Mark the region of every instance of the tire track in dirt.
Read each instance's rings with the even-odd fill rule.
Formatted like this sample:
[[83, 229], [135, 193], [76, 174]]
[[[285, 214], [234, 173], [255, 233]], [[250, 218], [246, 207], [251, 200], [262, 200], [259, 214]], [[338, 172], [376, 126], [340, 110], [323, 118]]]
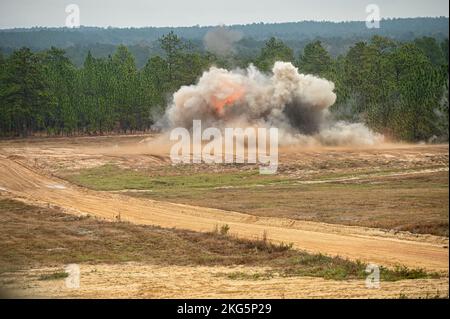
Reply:
[[63, 208], [66, 212], [78, 214], [83, 213], [114, 221], [119, 215], [121, 220], [135, 223], [187, 229], [197, 231], [210, 231], [217, 225], [229, 224], [232, 233], [243, 238], [261, 238], [265, 232], [269, 239], [276, 242], [293, 243], [295, 248], [332, 255], [338, 255], [352, 259], [357, 259], [387, 266], [404, 265], [410, 267], [418, 267], [433, 271], [448, 272], [448, 239], [435, 236], [419, 236], [403, 234], [399, 236], [393, 234], [383, 233], [378, 230], [360, 227], [342, 226], [277, 218], [257, 217], [246, 214], [199, 207], [133, 198], [123, 195], [89, 190], [75, 186], [53, 177], [47, 177], [13, 160], [0, 155], [0, 188], [6, 189], [6, 192], [20, 199], [37, 203], [54, 205]]

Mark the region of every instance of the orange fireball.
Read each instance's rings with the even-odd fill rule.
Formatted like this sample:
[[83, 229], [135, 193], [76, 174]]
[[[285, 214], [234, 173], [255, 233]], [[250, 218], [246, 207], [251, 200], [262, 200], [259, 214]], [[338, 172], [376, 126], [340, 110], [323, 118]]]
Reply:
[[241, 99], [244, 94], [244, 88], [238, 84], [230, 82], [225, 82], [221, 83], [220, 92], [215, 94], [211, 97], [211, 103], [214, 108], [218, 114], [223, 114], [223, 110], [225, 106], [234, 104], [236, 102]]

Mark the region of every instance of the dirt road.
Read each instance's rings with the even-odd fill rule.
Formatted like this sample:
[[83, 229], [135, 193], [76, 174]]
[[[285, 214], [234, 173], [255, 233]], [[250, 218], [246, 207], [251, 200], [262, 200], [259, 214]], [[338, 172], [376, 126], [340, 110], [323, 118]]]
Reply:
[[217, 225], [229, 224], [231, 233], [244, 238], [262, 237], [265, 232], [270, 240], [277, 242], [293, 243], [295, 248], [332, 255], [337, 255], [387, 266], [393, 266], [398, 264], [435, 271], [448, 272], [448, 239], [429, 235], [394, 234], [375, 229], [290, 220], [279, 218], [259, 217], [235, 212], [132, 198], [118, 194], [94, 191], [75, 186], [59, 179], [42, 175], [26, 165], [0, 155], [0, 190], [23, 200], [58, 206], [70, 213], [91, 215], [111, 220], [118, 219], [134, 223], [173, 227], [198, 231], [210, 231]]

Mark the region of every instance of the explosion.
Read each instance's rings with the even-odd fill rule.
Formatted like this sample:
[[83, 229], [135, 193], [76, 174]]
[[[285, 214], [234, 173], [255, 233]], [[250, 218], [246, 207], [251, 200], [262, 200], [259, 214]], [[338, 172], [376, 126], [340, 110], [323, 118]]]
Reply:
[[215, 108], [219, 116], [222, 116], [224, 111], [223, 108], [227, 105], [232, 105], [236, 103], [241, 99], [244, 94], [244, 88], [232, 82], [228, 82], [224, 81], [221, 85], [221, 91], [211, 96], [211, 103]]
[[282, 62], [276, 62], [270, 75], [264, 74], [251, 65], [246, 70], [238, 69], [230, 71], [221, 68], [213, 67], [203, 73], [197, 84], [189, 86], [182, 86], [173, 96], [173, 101], [169, 106], [163, 118], [158, 124], [166, 129], [178, 127], [191, 128], [194, 120], [200, 120], [207, 125], [220, 128], [231, 127], [277, 127], [280, 131], [280, 143], [285, 144], [298, 143], [332, 145], [371, 145], [380, 141], [382, 137], [372, 132], [365, 125], [358, 123], [334, 122], [328, 108], [335, 103], [334, 83], [318, 77], [299, 73], [298, 69], [290, 63]]

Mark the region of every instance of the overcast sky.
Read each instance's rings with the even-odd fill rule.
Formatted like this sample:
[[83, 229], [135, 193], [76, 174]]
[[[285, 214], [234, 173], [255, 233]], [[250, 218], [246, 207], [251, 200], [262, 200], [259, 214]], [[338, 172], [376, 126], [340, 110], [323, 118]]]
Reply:
[[68, 4], [77, 4], [80, 9], [80, 25], [91, 26], [139, 27], [146, 26], [178, 26], [236, 24], [259, 22], [283, 22], [307, 20], [327, 20], [332, 21], [355, 20], [365, 20], [367, 15], [365, 9], [367, 5], [373, 3], [379, 6], [382, 18], [392, 17], [449, 16], [449, 5], [448, 0], [318, 0], [195, 0], [188, 1], [184, 0], [0, 0], [0, 28], [43, 26], [64, 26], [67, 14], [64, 10]]

